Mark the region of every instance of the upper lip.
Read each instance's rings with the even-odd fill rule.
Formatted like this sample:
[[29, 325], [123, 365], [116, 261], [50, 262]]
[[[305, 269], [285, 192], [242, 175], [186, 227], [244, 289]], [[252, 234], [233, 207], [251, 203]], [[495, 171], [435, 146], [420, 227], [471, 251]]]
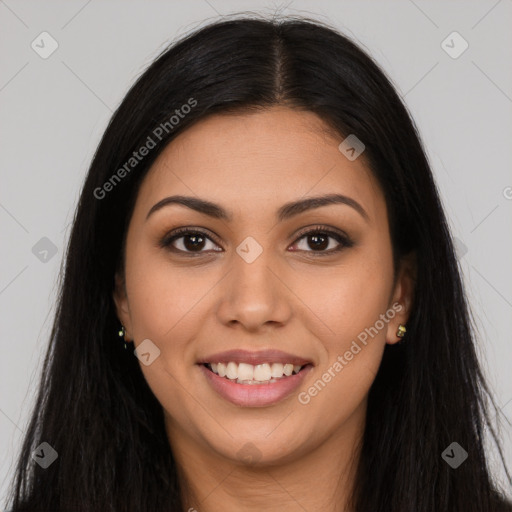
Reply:
[[285, 364], [290, 363], [294, 365], [305, 365], [312, 362], [300, 356], [273, 349], [260, 351], [251, 351], [239, 349], [235, 349], [217, 353], [203, 358], [197, 364], [216, 363], [225, 363], [229, 362], [244, 363], [255, 365], [267, 363], [280, 363]]

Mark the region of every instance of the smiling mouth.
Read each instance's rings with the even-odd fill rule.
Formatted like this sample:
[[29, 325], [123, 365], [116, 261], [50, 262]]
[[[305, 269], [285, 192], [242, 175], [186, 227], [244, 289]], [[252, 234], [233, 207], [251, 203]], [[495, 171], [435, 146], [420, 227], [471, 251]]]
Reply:
[[277, 382], [298, 374], [307, 367], [312, 366], [311, 364], [298, 365], [277, 363], [266, 363], [254, 365], [246, 363], [238, 363], [232, 361], [225, 363], [202, 363], [208, 370], [220, 377], [237, 384], [262, 385], [266, 385]]

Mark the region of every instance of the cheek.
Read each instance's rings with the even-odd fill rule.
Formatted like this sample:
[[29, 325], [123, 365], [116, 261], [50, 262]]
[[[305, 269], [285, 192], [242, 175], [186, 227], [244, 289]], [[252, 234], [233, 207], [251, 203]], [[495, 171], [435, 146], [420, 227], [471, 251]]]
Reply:
[[160, 350], [158, 357], [149, 365], [140, 364], [141, 370], [154, 395], [166, 411], [170, 411], [174, 419], [185, 425], [189, 425], [190, 419], [194, 415], [190, 410], [190, 396], [191, 388], [182, 384], [190, 381], [191, 371], [195, 371], [193, 363], [193, 346], [189, 340], [196, 337], [201, 328], [202, 323], [198, 317], [204, 315], [201, 299], [207, 290], [215, 284], [214, 277], [205, 273], [202, 277], [193, 272], [173, 266], [161, 254], [157, 257], [150, 250], [139, 247], [133, 250], [126, 263], [127, 277], [127, 289], [130, 300], [130, 313], [136, 346], [146, 339], [150, 339]]
[[[308, 414], [315, 418], [324, 417], [329, 410], [329, 421], [325, 421], [322, 429], [330, 430], [347, 421], [359, 407], [364, 407], [364, 401], [374, 380], [380, 365], [385, 345], [387, 323], [383, 321], [381, 315], [386, 316], [388, 289], [382, 282], [375, 284], [369, 275], [363, 281], [369, 286], [361, 286], [362, 282], [353, 276], [344, 282], [343, 287], [324, 288], [324, 303], [321, 317], [330, 330], [323, 328], [323, 334], [317, 334], [321, 356], [315, 375], [297, 398], [300, 404], [308, 408]], [[318, 307], [321, 306], [319, 297]]]
[[307, 304], [311, 310], [322, 322], [316, 322], [316, 333], [319, 344], [319, 351], [322, 355], [315, 380], [302, 397], [301, 402], [321, 414], [322, 409], [334, 407], [332, 414], [340, 421], [361, 403], [369, 389], [379, 368], [385, 346], [386, 330], [389, 320], [395, 315], [387, 313], [393, 280], [391, 251], [367, 251], [355, 254], [342, 266], [329, 269], [324, 276], [317, 272], [315, 278], [302, 279], [302, 296], [309, 297]]
[[296, 285], [297, 293], [308, 307], [312, 315], [318, 318], [315, 329], [319, 336], [331, 341], [325, 344], [329, 351], [333, 349], [341, 349], [368, 327], [372, 326], [387, 309], [393, 281], [391, 258], [363, 255], [361, 250], [360, 254], [355, 253], [348, 258], [344, 264], [329, 268], [317, 269], [309, 274], [302, 274]]
[[155, 251], [138, 247], [131, 253], [131, 259], [127, 259], [126, 265], [127, 271], [127, 289], [130, 300], [130, 312], [135, 337], [140, 339], [153, 337], [162, 341], [172, 336], [172, 333], [183, 329], [182, 325], [197, 313], [196, 308], [207, 290], [215, 285], [215, 276], [204, 272], [198, 268], [193, 271], [174, 265], [161, 254], [155, 255]]

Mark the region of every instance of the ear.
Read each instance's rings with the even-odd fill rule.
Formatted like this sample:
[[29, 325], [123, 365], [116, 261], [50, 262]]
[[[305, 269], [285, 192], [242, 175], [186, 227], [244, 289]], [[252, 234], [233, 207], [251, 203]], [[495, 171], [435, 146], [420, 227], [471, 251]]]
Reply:
[[116, 308], [117, 315], [119, 320], [124, 327], [126, 332], [125, 339], [127, 342], [133, 338], [131, 334], [132, 332], [131, 318], [126, 290], [124, 275], [118, 271], [115, 275], [115, 282], [113, 294], [113, 298]]
[[417, 271], [416, 253], [412, 252], [402, 257], [400, 262], [397, 276], [390, 304], [390, 310], [395, 311], [395, 316], [389, 321], [387, 329], [386, 340], [387, 344], [394, 344], [403, 339], [396, 335], [400, 324], [406, 325], [410, 314], [414, 296]]

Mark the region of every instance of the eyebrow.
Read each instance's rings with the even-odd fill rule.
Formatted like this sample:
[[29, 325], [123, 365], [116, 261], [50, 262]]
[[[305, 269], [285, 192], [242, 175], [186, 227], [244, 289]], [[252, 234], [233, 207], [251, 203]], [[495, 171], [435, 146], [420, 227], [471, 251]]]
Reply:
[[[339, 194], [326, 194], [328, 195], [315, 196], [286, 203], [277, 210], [276, 216], [279, 221], [283, 221], [291, 218], [305, 211], [335, 204], [341, 204], [349, 206], [355, 210], [367, 221], [369, 221], [369, 216], [362, 206], [355, 200], [347, 196]], [[146, 220], [155, 212], [166, 206], [173, 204], [179, 204], [203, 214], [219, 220], [232, 221], [233, 215], [218, 204], [200, 198], [180, 195], [174, 195], [162, 199], [151, 208], [146, 216]]]

